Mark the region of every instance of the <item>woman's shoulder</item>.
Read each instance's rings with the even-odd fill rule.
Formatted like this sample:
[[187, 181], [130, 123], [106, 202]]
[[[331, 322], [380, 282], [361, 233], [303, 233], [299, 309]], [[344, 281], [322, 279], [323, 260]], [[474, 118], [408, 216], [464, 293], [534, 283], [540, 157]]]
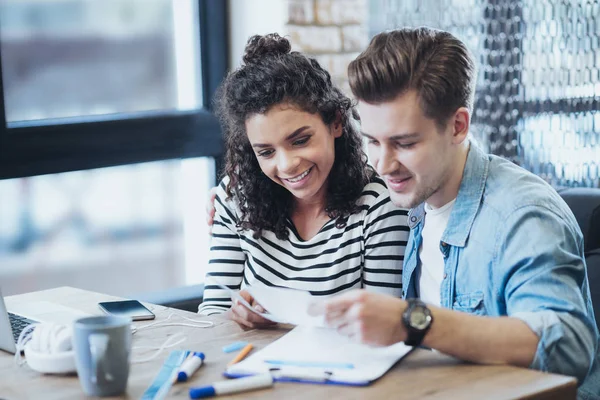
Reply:
[[234, 196], [228, 196], [227, 189], [230, 179], [226, 174], [217, 185], [216, 193], [216, 197], [215, 201], [223, 207], [235, 212], [237, 214], [239, 210], [238, 204]]
[[408, 226], [407, 217], [408, 213], [407, 209], [400, 208], [393, 203], [391, 199], [390, 194], [383, 180], [379, 176], [375, 176], [364, 188], [361, 198], [363, 202], [361, 205], [362, 212], [361, 214], [366, 228], [376, 230], [382, 227], [397, 226]]
[[389, 193], [387, 188], [383, 180], [379, 176], [375, 175], [370, 180], [364, 187], [360, 196], [358, 200], [358, 204], [362, 206], [366, 206], [370, 207], [377, 204], [381, 201], [385, 201], [386, 198], [389, 198]]
[[225, 175], [219, 182], [217, 186], [217, 192], [220, 193], [226, 193], [226, 189], [230, 181], [230, 179], [228, 175]]

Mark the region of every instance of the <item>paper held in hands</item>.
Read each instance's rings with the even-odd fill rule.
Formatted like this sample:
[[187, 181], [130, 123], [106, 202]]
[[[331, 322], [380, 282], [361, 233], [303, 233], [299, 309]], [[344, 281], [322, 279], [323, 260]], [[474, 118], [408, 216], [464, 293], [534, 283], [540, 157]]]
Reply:
[[261, 286], [250, 286], [245, 289], [249, 292], [259, 305], [269, 312], [263, 313], [259, 312], [250, 305], [238, 292], [234, 291], [223, 285], [219, 284], [217, 285], [223, 289], [228, 291], [233, 301], [237, 301], [254, 313], [274, 322], [306, 326], [325, 327], [324, 316], [311, 316], [308, 312], [309, 305], [314, 301], [320, 299], [313, 296], [308, 292], [293, 289]]
[[379, 378], [410, 351], [412, 347], [399, 343], [386, 347], [373, 347], [352, 342], [349, 338], [339, 335], [335, 330], [311, 327], [299, 326], [276, 341], [237, 364], [228, 367], [224, 375], [230, 377], [238, 377], [271, 372], [277, 381], [298, 381], [315, 383], [338, 384], [356, 386], [364, 386]]
[[309, 306], [315, 301], [324, 300], [320, 297], [313, 297], [307, 292], [292, 289], [256, 286], [252, 286], [245, 288], [252, 296], [269, 313], [260, 313], [237, 293], [225, 286], [218, 285], [230, 293], [232, 300], [237, 301], [253, 312], [275, 322], [296, 324], [297, 327], [276, 341], [242, 361], [227, 368], [224, 375], [232, 378], [266, 373], [270, 372], [276, 381], [291, 381], [358, 386], [368, 385], [389, 370], [394, 364], [411, 351], [412, 347], [399, 343], [386, 347], [373, 347], [357, 343], [339, 334], [333, 329], [326, 328], [323, 316], [311, 316], [308, 312]]
[[325, 321], [323, 316], [315, 316], [309, 315], [308, 310], [311, 303], [322, 300], [322, 298], [312, 296], [309, 292], [292, 289], [261, 286], [251, 286], [246, 289], [263, 308], [280, 321], [296, 325], [319, 327], [326, 327]]

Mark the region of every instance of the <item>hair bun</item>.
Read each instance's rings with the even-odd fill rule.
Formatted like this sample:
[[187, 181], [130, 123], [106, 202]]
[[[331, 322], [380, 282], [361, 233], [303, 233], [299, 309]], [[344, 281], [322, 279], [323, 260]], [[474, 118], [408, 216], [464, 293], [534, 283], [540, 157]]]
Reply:
[[259, 35], [252, 36], [247, 43], [243, 60], [245, 64], [254, 63], [269, 55], [284, 55], [290, 53], [291, 49], [290, 41], [276, 33], [272, 33], [263, 36]]

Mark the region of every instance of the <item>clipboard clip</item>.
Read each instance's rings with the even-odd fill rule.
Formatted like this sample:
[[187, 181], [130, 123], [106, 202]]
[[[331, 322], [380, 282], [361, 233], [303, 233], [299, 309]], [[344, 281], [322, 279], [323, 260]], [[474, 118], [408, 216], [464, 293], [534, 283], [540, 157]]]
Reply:
[[289, 366], [284, 366], [280, 367], [273, 367], [269, 368], [269, 371], [275, 379], [280, 380], [303, 381], [316, 382], [323, 383], [329, 381], [333, 375], [333, 372], [321, 369]]

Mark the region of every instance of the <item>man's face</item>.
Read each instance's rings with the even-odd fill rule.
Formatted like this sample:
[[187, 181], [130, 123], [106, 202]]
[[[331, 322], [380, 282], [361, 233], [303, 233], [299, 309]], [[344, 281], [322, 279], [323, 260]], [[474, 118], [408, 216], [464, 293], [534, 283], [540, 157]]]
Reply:
[[368, 140], [368, 148], [370, 160], [380, 175], [384, 179], [389, 190], [391, 199], [395, 205], [405, 208], [412, 208], [425, 201], [434, 207], [440, 207], [455, 198], [456, 194], [446, 190], [447, 184], [456, 170], [456, 140], [453, 136], [454, 125], [451, 121], [441, 130], [432, 119], [426, 117], [421, 109], [416, 91], [409, 91], [391, 101], [375, 105], [362, 102], [359, 103], [363, 134]]

